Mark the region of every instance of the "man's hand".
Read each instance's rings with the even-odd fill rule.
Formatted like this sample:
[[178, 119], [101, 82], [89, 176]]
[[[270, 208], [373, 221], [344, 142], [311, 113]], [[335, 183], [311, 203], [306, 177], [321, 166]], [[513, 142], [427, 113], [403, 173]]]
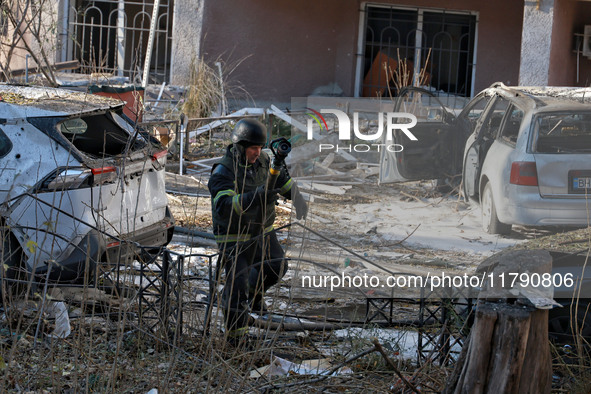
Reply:
[[266, 189], [266, 185], [262, 185], [257, 187], [254, 191], [255, 198], [262, 199], [260, 200], [267, 201], [275, 201], [277, 198], [278, 194], [280, 191], [280, 189]]
[[255, 208], [255, 207], [262, 208], [262, 206], [271, 202], [275, 203], [280, 189], [274, 189], [266, 190], [266, 187], [264, 185], [256, 187], [256, 189], [238, 196], [240, 203], [241, 209], [244, 210]]
[[305, 219], [307, 215], [308, 211], [308, 206], [306, 201], [300, 192], [296, 189], [294, 194], [293, 203], [294, 208], [295, 206], [296, 213], [296, 217], [298, 220], [301, 219]]

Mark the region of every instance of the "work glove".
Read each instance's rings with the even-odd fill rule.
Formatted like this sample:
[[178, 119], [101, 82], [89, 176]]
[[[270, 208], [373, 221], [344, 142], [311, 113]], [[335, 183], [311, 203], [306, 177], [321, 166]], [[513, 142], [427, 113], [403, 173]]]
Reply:
[[254, 192], [256, 194], [257, 198], [261, 199], [263, 201], [269, 201], [273, 200], [273, 201], [277, 200], [280, 189], [276, 188], [277, 189], [266, 189], [266, 185], [261, 185], [256, 188]]
[[248, 192], [243, 195], [242, 204], [244, 210], [254, 204], [255, 205], [263, 205], [271, 201], [275, 202], [279, 193], [280, 189], [270, 189], [266, 190], [266, 185], [260, 185], [255, 190]]
[[296, 217], [298, 220], [301, 219], [305, 219], [307, 215], [308, 211], [308, 206], [306, 201], [303, 196], [296, 187], [295, 190], [292, 190], [293, 194], [293, 199], [292, 201], [296, 211]]

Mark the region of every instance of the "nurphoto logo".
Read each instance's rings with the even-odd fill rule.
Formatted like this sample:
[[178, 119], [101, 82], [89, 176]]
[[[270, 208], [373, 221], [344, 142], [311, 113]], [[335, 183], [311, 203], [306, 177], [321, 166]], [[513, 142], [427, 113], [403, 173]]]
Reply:
[[414, 114], [399, 112], [381, 112], [377, 113], [377, 130], [371, 134], [363, 133], [360, 129], [359, 112], [353, 112], [353, 124], [351, 128], [351, 119], [345, 112], [335, 109], [320, 109], [320, 112], [306, 107], [308, 117], [307, 122], [307, 139], [311, 140], [315, 139], [315, 129], [314, 124], [317, 124], [321, 134], [323, 130], [328, 131], [328, 127], [327, 122], [323, 114], [329, 114], [335, 117], [338, 124], [338, 139], [345, 142], [352, 141], [353, 136], [357, 139], [368, 142], [357, 144], [341, 144], [319, 143], [319, 152], [330, 151], [366, 152], [374, 150], [379, 152], [382, 149], [392, 152], [400, 152], [404, 149], [402, 144], [394, 143], [393, 132], [398, 129], [412, 141], [417, 141], [416, 136], [409, 130], [417, 124], [417, 119]]

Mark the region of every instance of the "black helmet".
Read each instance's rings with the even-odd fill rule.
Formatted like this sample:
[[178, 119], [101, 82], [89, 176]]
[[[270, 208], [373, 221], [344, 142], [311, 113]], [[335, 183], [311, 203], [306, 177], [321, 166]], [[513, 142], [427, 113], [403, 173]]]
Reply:
[[245, 147], [256, 145], [264, 146], [267, 141], [267, 131], [265, 126], [259, 121], [255, 119], [243, 119], [237, 122], [231, 134], [231, 139], [234, 144], [239, 144]]

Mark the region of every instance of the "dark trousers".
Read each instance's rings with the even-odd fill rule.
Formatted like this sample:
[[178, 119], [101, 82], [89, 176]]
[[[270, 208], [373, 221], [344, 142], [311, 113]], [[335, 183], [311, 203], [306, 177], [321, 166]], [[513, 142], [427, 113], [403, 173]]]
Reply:
[[219, 245], [226, 276], [226, 282], [222, 293], [226, 328], [229, 332], [247, 326], [248, 321], [249, 305], [256, 299], [261, 300], [265, 292], [283, 277], [288, 268], [288, 264], [283, 250], [277, 239], [276, 233], [273, 231], [263, 236], [247, 242], [229, 243]]

